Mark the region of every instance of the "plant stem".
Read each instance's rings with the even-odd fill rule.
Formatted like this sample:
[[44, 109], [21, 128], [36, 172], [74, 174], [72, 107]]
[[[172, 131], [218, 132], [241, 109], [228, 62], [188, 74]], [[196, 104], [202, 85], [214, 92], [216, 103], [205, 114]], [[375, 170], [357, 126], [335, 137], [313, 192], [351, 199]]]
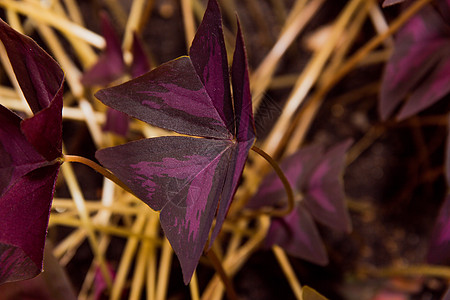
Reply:
[[91, 160], [84, 157], [79, 156], [75, 155], [64, 155], [64, 161], [69, 162], [75, 162], [83, 164], [90, 167], [96, 171], [112, 181], [121, 187], [126, 191], [134, 195], [134, 194], [121, 180], [108, 170]]
[[215, 270], [218, 274], [222, 280], [222, 281], [225, 286], [227, 297], [230, 300], [238, 300], [238, 297], [235, 290], [232, 282], [226, 273], [224, 268], [221, 262], [212, 248], [205, 253], [205, 254], [212, 264]]
[[266, 213], [271, 216], [278, 217], [282, 217], [287, 215], [291, 213], [294, 208], [294, 196], [292, 188], [288, 180], [278, 164], [273, 158], [261, 149], [253, 145], [251, 149], [252, 150], [262, 156], [273, 168], [279, 177], [283, 184], [287, 194], [288, 199], [287, 200], [287, 205], [285, 209], [279, 210], [273, 210]]

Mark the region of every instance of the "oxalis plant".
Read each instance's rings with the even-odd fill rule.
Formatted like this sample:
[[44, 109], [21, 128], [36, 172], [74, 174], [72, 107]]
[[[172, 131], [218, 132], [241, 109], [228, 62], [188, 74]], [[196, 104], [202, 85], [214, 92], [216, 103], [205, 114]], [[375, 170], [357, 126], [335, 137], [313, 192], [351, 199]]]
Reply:
[[[23, 94], [33, 113], [32, 117], [23, 119], [1, 105], [1, 151], [2, 157], [1, 192], [0, 283], [31, 278], [42, 271], [44, 246], [51, 202], [60, 165], [65, 162], [77, 162], [86, 164], [104, 175], [160, 213], [161, 226], [180, 262], [185, 284], [189, 282], [202, 254], [206, 253], [224, 280], [231, 298], [236, 298], [217, 257], [211, 247], [221, 228], [238, 185], [249, 151], [254, 150], [273, 164], [287, 195], [287, 200], [278, 208], [265, 207], [266, 212], [248, 211], [248, 215], [267, 213], [280, 218], [291, 213], [294, 206], [294, 197], [290, 184], [281, 170], [271, 158], [255, 145], [255, 134], [246, 55], [239, 23], [232, 66], [229, 70], [219, 8], [216, 0], [210, 0], [188, 55], [168, 62], [141, 76], [117, 86], [101, 90], [95, 96], [108, 106], [148, 123], [184, 135], [143, 139], [97, 151], [96, 157], [106, 169], [83, 157], [62, 154], [62, 102], [64, 74], [56, 62], [31, 39], [15, 31], [2, 21], [0, 36]], [[317, 236], [316, 227], [293, 223], [313, 239]], [[320, 181], [322, 177], [339, 176], [339, 162], [332, 173], [322, 173], [315, 179]], [[325, 256], [322, 245], [316, 241], [307, 246], [319, 249], [320, 255]], [[319, 205], [327, 205], [329, 197], [315, 199]], [[330, 159], [342, 160], [344, 152], [339, 150], [339, 157]], [[317, 192], [323, 187], [318, 181]], [[299, 158], [296, 163], [307, 162]]]
[[[76, 245], [87, 235], [95, 260], [85, 281], [93, 285], [91, 293], [96, 300], [107, 294], [112, 299], [124, 299], [132, 252], [138, 238], [142, 238], [129, 298], [139, 300], [146, 270], [148, 299], [164, 299], [172, 248], [178, 259], [184, 284], [190, 284], [192, 299], [199, 299], [196, 270], [204, 255], [215, 273], [201, 299], [220, 299], [222, 292], [221, 280], [229, 299], [240, 299], [231, 279], [256, 248], [272, 249], [297, 299], [326, 299], [312, 288], [300, 285], [286, 255], [324, 266], [330, 261], [320, 228], [340, 234], [350, 234], [352, 227], [342, 184], [342, 174], [346, 164], [346, 154], [354, 143], [352, 139], [343, 140], [329, 147], [314, 145], [287, 150], [279, 165], [273, 158], [257, 146], [252, 106], [258, 106], [262, 95], [256, 94], [252, 103], [249, 71], [241, 26], [237, 20], [233, 55], [229, 57], [223, 32], [221, 12], [216, 0], [209, 0], [204, 15], [190, 46], [189, 54], [162, 64], [150, 71], [150, 64], [137, 33], [131, 35], [125, 54], [111, 22], [105, 12], [100, 15], [106, 49], [83, 75], [73, 72], [76, 68], [54, 43], [49, 43], [67, 75], [67, 84], [62, 68], [30, 38], [16, 31], [0, 19], [1, 55], [12, 82], [30, 108], [29, 116], [0, 105], [0, 284], [30, 279], [50, 268], [47, 262], [52, 260], [46, 241], [53, 196], [61, 167], [81, 218], [69, 221], [82, 227], [69, 242]], [[425, 1], [407, 2], [404, 8], [408, 17], [401, 18], [388, 29], [389, 35], [399, 29], [394, 41], [395, 49], [387, 61], [378, 104], [381, 119], [387, 122], [393, 116], [398, 120], [406, 119], [428, 108], [444, 97], [450, 91], [448, 18], [450, 11], [450, 2], [442, 0], [427, 6]], [[99, 142], [95, 157], [100, 164], [84, 157], [63, 153], [62, 136], [63, 87], [67, 85], [74, 91], [81, 84], [84, 88], [101, 86], [91, 104], [82, 99], [84, 113], [101, 102], [108, 106], [104, 129], [121, 134], [110, 148]], [[70, 178], [69, 162], [82, 163], [94, 169], [122, 188], [129, 197], [130, 206], [110, 206], [109, 209], [133, 210], [134, 219], [128, 215], [112, 222], [134, 223], [132, 232], [125, 232], [117, 227], [94, 226], [80, 194]], [[429, 263], [444, 264], [449, 260], [449, 199], [448, 195], [439, 213], [431, 238], [427, 259]], [[297, 114], [307, 119], [315, 115], [313, 106], [369, 51], [379, 45], [387, 35], [363, 47], [336, 72], [330, 67], [328, 74], [335, 73], [330, 80], [324, 80], [306, 106], [307, 114]], [[104, 256], [109, 234], [129, 237], [120, 266], [113, 266]], [[126, 143], [132, 118], [163, 129], [167, 136], [135, 139]], [[278, 122], [265, 147], [272, 150], [284, 143]], [[312, 86], [305, 87], [315, 72], [313, 67], [296, 87], [293, 99]], [[273, 171], [261, 168], [245, 174], [244, 167], [254, 168], [262, 157], [272, 166]], [[255, 80], [252, 90], [260, 91], [267, 88], [267, 80]], [[301, 118], [293, 118], [289, 133], [303, 127]], [[323, 1], [311, 1], [304, 9], [312, 14]], [[20, 11], [29, 6], [15, 6], [14, 2], [0, 1], [1, 5]], [[357, 7], [364, 11], [370, 5], [349, 1], [348, 10]], [[272, 58], [287, 50], [283, 43], [277, 43]], [[292, 26], [279, 40], [292, 42]], [[161, 260], [156, 273], [156, 248], [161, 246]], [[267, 74], [273, 75], [275, 65], [262, 64]], [[447, 146], [446, 179], [450, 178], [449, 151]], [[311, 65], [317, 67], [324, 57], [318, 55]], [[219, 234], [230, 229], [237, 233], [231, 237]], [[73, 292], [69, 291], [60, 299], [74, 299]], [[229, 252], [223, 253], [222, 245], [227, 239]], [[281, 120], [288, 119], [289, 110], [284, 110]], [[166, 238], [160, 240], [158, 222]], [[64, 260], [72, 254], [66, 246]], [[39, 27], [45, 37], [50, 35], [45, 28]], [[424, 267], [424, 272], [439, 273], [433, 269]], [[385, 6], [404, 1], [385, 1]], [[99, 238], [93, 230], [103, 231]], [[72, 203], [59, 201], [68, 208]], [[64, 98], [64, 107], [72, 100]], [[143, 203], [158, 213], [150, 212]], [[84, 98], [80, 91], [75, 97]]]

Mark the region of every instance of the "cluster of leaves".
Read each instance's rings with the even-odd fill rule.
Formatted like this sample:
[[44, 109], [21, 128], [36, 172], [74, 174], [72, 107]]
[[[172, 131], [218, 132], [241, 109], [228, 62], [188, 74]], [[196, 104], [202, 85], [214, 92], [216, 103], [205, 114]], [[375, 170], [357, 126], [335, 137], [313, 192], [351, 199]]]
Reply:
[[5, 48], [22, 91], [34, 115], [25, 120], [0, 104], [0, 217], [0, 283], [30, 278], [40, 273], [42, 269], [44, 247], [51, 204], [55, 183], [62, 157], [62, 111], [63, 101], [62, 96], [64, 73], [55, 61], [31, 39], [15, 31], [0, 19], [0, 39]]
[[[160, 211], [161, 225], [181, 263], [185, 283], [189, 282], [207, 242], [214, 218], [216, 223], [210, 238], [211, 244], [219, 232], [239, 182], [248, 153], [255, 140], [255, 134], [246, 55], [239, 23], [231, 75], [229, 71], [219, 7], [215, 0], [210, 0], [190, 50], [190, 55], [165, 63], [152, 71], [121, 85], [99, 91], [96, 96], [107, 105], [131, 116], [160, 127], [196, 137], [164, 137], [135, 141], [120, 146], [99, 150], [96, 156], [101, 163], [116, 174], [135, 194], [152, 208]], [[62, 160], [61, 143], [62, 120], [61, 116], [63, 73], [57, 64], [31, 39], [16, 32], [2, 21], [0, 38], [5, 46], [18, 81], [35, 116], [24, 120], [1, 105], [0, 151], [2, 155], [0, 197], [1, 209], [0, 257], [1, 263], [0, 283], [33, 277], [42, 270], [42, 260], [50, 207], [59, 166]], [[314, 147], [303, 150], [289, 159], [286, 170], [291, 182], [305, 197], [305, 203], [315, 218], [346, 231], [350, 228], [338, 179], [345, 150], [350, 146], [348, 142], [324, 154], [325, 160], [319, 161], [323, 151]], [[97, 64], [84, 74], [82, 81], [87, 85], [107, 85], [121, 76], [126, 70], [119, 42], [106, 15], [101, 16], [107, 47]], [[327, 259], [316, 228], [302, 202], [285, 220], [299, 219], [300, 223], [290, 223], [294, 239], [298, 240], [306, 233], [309, 251], [318, 255], [309, 256], [292, 251], [292, 243], [280, 242], [276, 228], [281, 220], [274, 220], [269, 238], [274, 243], [280, 244], [293, 254], [323, 264]], [[149, 68], [141, 47], [136, 45], [135, 61], [140, 68], [131, 68], [132, 77], [140, 75]], [[264, 200], [266, 196], [262, 190], [255, 198], [264, 205], [273, 205]], [[272, 178], [267, 186], [279, 187], [279, 183]], [[336, 195], [332, 200], [330, 192]]]
[[[84, 74], [82, 82], [85, 86], [106, 86], [128, 72], [135, 78], [123, 84], [99, 91], [95, 97], [112, 108], [109, 113], [112, 124], [127, 123], [130, 116], [156, 126], [185, 135], [144, 139], [97, 151], [96, 158], [111, 171], [151, 208], [160, 212], [161, 225], [182, 266], [184, 282], [188, 283], [208, 242], [212, 244], [219, 233], [239, 183], [248, 154], [256, 139], [252, 109], [246, 53], [239, 23], [231, 71], [228, 65], [219, 7], [216, 0], [210, 0], [202, 22], [192, 43], [189, 55], [168, 62], [147, 73], [150, 68], [137, 37], [134, 44], [134, 61], [128, 69], [124, 61], [120, 43], [106, 15], [102, 15], [103, 30], [107, 46], [97, 64]], [[33, 113], [32, 117], [24, 119], [0, 104], [0, 217], [0, 283], [34, 277], [42, 270], [42, 259], [51, 202], [62, 156], [62, 90], [64, 75], [57, 63], [31, 39], [13, 30], [0, 20], [0, 39], [5, 47], [21, 89]], [[323, 265], [329, 261], [315, 221], [335, 230], [348, 233], [352, 226], [346, 208], [341, 180], [345, 154], [352, 141], [345, 141], [325, 151], [321, 146], [309, 146], [286, 158], [281, 166], [296, 195], [295, 209], [284, 218], [273, 218], [266, 240], [266, 246], [279, 245], [292, 255]], [[427, 6], [401, 29], [396, 38], [395, 50], [387, 65], [383, 80], [379, 110], [383, 120], [396, 114], [398, 119], [404, 119], [429, 107], [450, 92], [450, 26], [450, 0], [439, 0], [436, 7]], [[432, 237], [428, 260], [433, 263], [448, 263], [450, 250], [450, 197], [446, 198]], [[265, 178], [260, 189], [248, 204], [247, 208], [282, 207], [286, 205], [285, 191], [279, 178], [273, 173]], [[447, 178], [450, 178], [450, 137], [447, 154]], [[121, 134], [127, 131], [124, 124], [118, 128]], [[401, 1], [385, 1], [385, 6]]]
[[[379, 111], [382, 119], [385, 120], [392, 116], [401, 105], [400, 111], [395, 115], [398, 120], [402, 120], [412, 116], [428, 108], [450, 93], [450, 0], [438, 0], [435, 5], [427, 5], [406, 23], [396, 36], [394, 52], [387, 64], [382, 83], [379, 105]], [[447, 196], [442, 206], [431, 238], [427, 260], [431, 263], [446, 264], [450, 263], [450, 200], [450, 196]], [[450, 134], [449, 134], [447, 146], [446, 168], [447, 184], [450, 188]], [[383, 5], [392, 5], [402, 1], [384, 1]], [[405, 104], [401, 103], [406, 99]]]
[[189, 282], [203, 252], [215, 215], [217, 221], [210, 240], [211, 244], [220, 230], [237, 187], [249, 151], [254, 142], [255, 138], [246, 56], [242, 36], [239, 29], [231, 70], [231, 79], [233, 90], [233, 100], [231, 95], [228, 65], [219, 7], [216, 1], [209, 1], [204, 17], [190, 48], [190, 55], [166, 63], [146, 74], [121, 85], [99, 91], [96, 95], [103, 103], [148, 123], [184, 134], [199, 136], [204, 138], [184, 137], [164, 137], [141, 140], [111, 148], [99, 150], [96, 155], [97, 159], [121, 179], [135, 194], [152, 208], [160, 212], [161, 225], [181, 264], [185, 283]]
[[[106, 12], [102, 11], [100, 15], [103, 35], [105, 39], [106, 45], [104, 53], [100, 56], [97, 62], [88, 70], [84, 73], [81, 79], [81, 83], [87, 87], [99, 86], [104, 87], [121, 78], [126, 77], [128, 73], [134, 78], [142, 75], [150, 70], [150, 64], [148, 60], [139, 37], [135, 33], [133, 36], [132, 54], [133, 60], [128, 69], [124, 60], [124, 56], [119, 39]], [[126, 136], [129, 126], [129, 118], [126, 114], [112, 108], [108, 108], [106, 122], [104, 126], [104, 130], [113, 132], [119, 135]]]
[[[322, 146], [314, 145], [303, 148], [292, 155], [284, 159], [280, 166], [293, 189], [296, 201], [295, 209], [285, 217], [273, 219], [266, 240], [267, 247], [277, 244], [287, 251], [290, 255], [304, 259], [323, 266], [328, 263], [327, 254], [314, 220], [334, 230], [347, 233], [351, 231], [351, 222], [347, 211], [341, 176], [343, 172], [345, 153], [353, 141], [349, 140], [336, 145], [325, 152]], [[272, 171], [263, 181], [259, 190], [248, 204], [249, 208], [256, 209], [266, 206], [274, 207], [286, 205], [286, 193], [279, 177]]]
[[[416, 114], [432, 105], [450, 92], [450, 48], [450, 0], [439, 0], [437, 8], [430, 5], [425, 6], [421, 11], [407, 22], [397, 34], [395, 42], [394, 52], [387, 64], [383, 78], [379, 106], [381, 118], [385, 120], [394, 114], [395, 110], [400, 106], [402, 106], [396, 117], [401, 120]], [[401, 104], [406, 97], [406, 104]]]

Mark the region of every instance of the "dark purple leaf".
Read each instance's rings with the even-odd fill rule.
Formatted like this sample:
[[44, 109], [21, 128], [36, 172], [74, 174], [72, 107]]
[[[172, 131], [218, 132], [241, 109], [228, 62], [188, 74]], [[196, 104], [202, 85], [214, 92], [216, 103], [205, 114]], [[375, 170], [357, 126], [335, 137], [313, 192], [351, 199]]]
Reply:
[[447, 20], [447, 24], [449, 19], [450, 21], [450, 0], [438, 0], [437, 2], [436, 0], [437, 7], [438, 5], [439, 12], [444, 20]]
[[161, 210], [161, 224], [167, 236], [179, 258], [185, 275], [185, 281], [189, 281], [201, 255], [208, 236], [221, 194], [230, 197], [231, 184], [236, 184], [232, 181], [234, 174], [230, 170], [241, 172], [243, 167], [242, 158], [237, 162], [242, 164], [230, 164], [230, 159], [239, 155], [239, 151], [242, 146], [229, 140], [200, 139], [189, 137], [160, 137], [162, 138], [145, 139], [112, 148], [103, 149], [97, 152], [96, 158], [108, 168], [135, 192], [137, 196], [155, 210]]
[[55, 96], [54, 100], [50, 103], [49, 107], [42, 110], [37, 113], [31, 118], [23, 120], [21, 124], [21, 128], [24, 134], [37, 151], [49, 161], [51, 161], [62, 156], [62, 109], [63, 105], [62, 96], [62, 87]]
[[214, 217], [217, 216], [211, 243], [218, 234], [238, 185], [248, 153], [254, 141], [255, 137], [247, 67], [242, 37], [239, 30], [232, 69], [234, 96], [234, 110], [231, 97], [229, 75], [223, 37], [220, 12], [216, 0], [211, 0], [193, 43], [189, 57], [182, 57], [164, 64], [144, 75], [121, 85], [100, 91], [95, 95], [104, 103], [148, 123], [185, 134], [206, 137], [202, 139], [191, 137], [163, 137], [132, 142], [121, 146], [99, 150], [96, 155], [99, 161], [119, 177], [140, 198], [152, 208], [161, 211], [160, 218], [162, 227], [181, 263], [185, 283], [189, 282], [208, 239]]
[[133, 78], [135, 78], [144, 74], [150, 71], [150, 62], [149, 62], [145, 51], [141, 41], [139, 37], [134, 32], [133, 37], [133, 42], [132, 51], [133, 59], [132, 63], [130, 67], [130, 73]]
[[0, 299], [5, 300], [76, 300], [77, 298], [66, 273], [60, 265], [58, 260], [53, 256], [52, 251], [47, 244], [44, 250], [44, 272], [38, 276], [32, 279], [6, 283], [7, 284], [0, 285]]
[[144, 75], [120, 85], [96, 92], [96, 97], [105, 104], [150, 124], [181, 133], [216, 138], [232, 138], [232, 134], [228, 130], [211, 101], [205, 88], [197, 75], [189, 57], [182, 57], [164, 64]]
[[[337, 145], [326, 152], [319, 146], [309, 146], [284, 159], [280, 166], [293, 189], [297, 203], [293, 213], [283, 218], [273, 218], [276, 230], [270, 230], [266, 239], [270, 245], [276, 243], [288, 251], [292, 255], [322, 264], [326, 262], [322, 243], [313, 222], [308, 220], [313, 216], [315, 220], [335, 230], [346, 232], [350, 231], [351, 227], [350, 219], [346, 208], [341, 178], [344, 165], [345, 153], [352, 141], [348, 140]], [[248, 203], [247, 208], [257, 209], [264, 206], [285, 207], [287, 199], [286, 192], [282, 183], [278, 176], [272, 171], [263, 181], [260, 188], [254, 197]], [[310, 247], [316, 247], [316, 257], [312, 256], [313, 252]], [[299, 227], [299, 222], [304, 222], [303, 227]], [[303, 245], [307, 242], [307, 246]]]
[[126, 136], [127, 133], [129, 128], [129, 116], [126, 114], [120, 111], [116, 110], [112, 108], [108, 108], [106, 118], [106, 122], [103, 128], [103, 130], [113, 132], [117, 134], [122, 136]]
[[345, 153], [353, 142], [349, 140], [335, 146], [324, 154], [319, 163], [309, 177], [307, 186], [304, 194], [306, 207], [313, 216], [315, 220], [333, 229], [344, 232], [351, 232], [351, 224], [347, 209], [345, 202], [345, 197], [343, 187], [341, 183], [345, 160]]
[[326, 265], [328, 262], [328, 257], [317, 228], [309, 212], [303, 204], [299, 204], [290, 214], [283, 218], [277, 218], [273, 219], [267, 235], [266, 246], [270, 247], [276, 244], [282, 247], [290, 255], [321, 265]]
[[0, 39], [4, 44], [18, 81], [27, 100], [35, 115], [28, 119], [23, 120], [12, 112], [0, 105], [0, 154], [2, 158], [0, 166], [0, 283], [31, 278], [42, 271], [42, 259], [50, 209], [56, 178], [59, 168], [62, 144], [61, 138], [62, 120], [62, 101], [63, 73], [55, 61], [51, 58], [31, 39], [16, 32], [0, 19]]
[[237, 146], [230, 160], [236, 162], [228, 171], [227, 179], [217, 215], [215, 227], [211, 237], [212, 242], [216, 238], [221, 228], [232, 200], [234, 193], [236, 189], [249, 151], [253, 143], [255, 132], [252, 108], [249, 79], [247, 61], [243, 38], [239, 22], [238, 20], [238, 29], [235, 49], [231, 71], [234, 105], [234, 110], [235, 114], [234, 119], [227, 121], [234, 123], [234, 127], [236, 131], [236, 138], [238, 142]]
[[63, 72], [56, 62], [30, 38], [17, 32], [7, 25], [4, 21], [0, 20], [0, 39], [3, 43], [22, 91], [34, 114], [50, 105], [50, 103], [61, 88], [64, 76]]
[[53, 195], [55, 181], [59, 169], [59, 165], [51, 165], [53, 166], [44, 167], [37, 169], [23, 176], [12, 186], [3, 195], [0, 199], [0, 229], [0, 261], [1, 265], [0, 272], [0, 283], [31, 278], [39, 274], [42, 269], [43, 254], [51, 203]]
[[229, 116], [233, 115], [233, 109], [232, 104], [229, 100], [231, 96], [229, 81], [229, 77], [227, 57], [224, 40], [219, 6], [216, 0], [210, 0], [201, 23], [192, 43], [189, 54], [193, 65], [198, 75], [213, 103], [219, 115], [231, 133], [235, 132], [233, 119], [231, 123]]
[[401, 110], [398, 115], [398, 119], [404, 119], [413, 115], [425, 109], [438, 101], [450, 92], [450, 38], [446, 48], [447, 52], [446, 55], [447, 57], [439, 62], [437, 67], [425, 78], [418, 88], [413, 91], [410, 97]]
[[19, 178], [33, 170], [46, 164], [45, 160], [33, 147], [26, 139], [20, 129], [20, 125], [21, 119], [11, 111], [0, 105], [0, 128], [0, 153], [2, 158], [0, 161], [0, 196], [2, 196]]
[[123, 58], [123, 54], [119, 38], [118, 38], [109, 18], [106, 12], [102, 11], [100, 15], [103, 33], [106, 43], [105, 52], [101, 55], [96, 63], [86, 72], [82, 75], [81, 82], [86, 86], [106, 86], [123, 75], [126, 68]]
[[[280, 166], [289, 182], [295, 194], [302, 195], [307, 187], [309, 176], [317, 165], [318, 165], [324, 151], [322, 146], [312, 145], [301, 149], [294, 154], [284, 159]], [[247, 205], [248, 208], [255, 209], [266, 206], [282, 207], [286, 205], [287, 197], [284, 186], [279, 177], [275, 172], [271, 172], [266, 176], [261, 184], [259, 189], [255, 196], [251, 199]]]
[[[450, 50], [450, 32], [448, 26], [448, 20], [444, 20], [440, 14], [431, 6], [426, 6], [415, 16], [411, 18], [397, 34], [394, 52], [388, 63], [383, 77], [381, 91], [379, 106], [380, 115], [384, 120], [390, 117], [408, 94], [413, 93], [412, 99], [407, 102], [409, 106], [403, 109], [398, 118], [405, 118], [435, 103], [441, 96], [447, 92], [448, 81], [447, 77], [443, 78], [437, 77], [442, 73], [446, 74], [446, 67], [436, 70], [432, 78], [425, 79], [423, 78], [435, 68], [446, 64], [449, 59], [448, 54]], [[439, 91], [438, 88], [444, 86], [444, 90]], [[441, 82], [435, 84], [434, 80], [438, 80]], [[430, 94], [432, 98], [427, 98]], [[413, 100], [411, 104], [408, 103]]]
[[450, 263], [450, 195], [448, 195], [444, 201], [439, 213], [435, 227], [432, 233], [427, 259], [428, 262], [434, 264], [446, 264]]

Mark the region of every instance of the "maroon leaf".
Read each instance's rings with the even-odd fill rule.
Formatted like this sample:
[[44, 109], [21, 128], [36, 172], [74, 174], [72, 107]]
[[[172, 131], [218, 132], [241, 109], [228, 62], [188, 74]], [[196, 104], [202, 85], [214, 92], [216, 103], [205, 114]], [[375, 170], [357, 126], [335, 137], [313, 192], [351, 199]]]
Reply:
[[142, 76], [118, 86], [101, 90], [95, 96], [104, 103], [143, 121], [163, 128], [176, 131], [183, 134], [189, 134], [207, 137], [220, 138], [228, 138], [232, 136], [217, 112], [206, 90], [195, 71], [189, 57], [181, 57], [160, 66]]
[[56, 62], [30, 38], [11, 29], [4, 21], [0, 20], [0, 39], [4, 45], [22, 91], [33, 112], [36, 113], [50, 105], [50, 103], [61, 88], [64, 76], [63, 72]]
[[[283, 218], [274, 218], [273, 223], [267, 237], [268, 245], [277, 244], [286, 249], [291, 255], [303, 258], [322, 265], [327, 261], [320, 238], [311, 217], [329, 227], [338, 231], [349, 232], [351, 228], [350, 219], [346, 208], [341, 179], [344, 162], [345, 153], [352, 141], [348, 140], [337, 145], [326, 152], [320, 146], [310, 146], [302, 149], [284, 160], [280, 166], [291, 185], [298, 200], [296, 207], [291, 214]], [[287, 198], [282, 182], [273, 171], [263, 181], [260, 189], [249, 202], [248, 207], [255, 209], [265, 206], [282, 207], [286, 205]], [[316, 247], [316, 251], [311, 247]]]
[[217, 215], [216, 222], [211, 241], [217, 236], [237, 187], [250, 148], [253, 144], [255, 137], [245, 51], [240, 30], [238, 34], [232, 70], [234, 97], [234, 110], [231, 95], [227, 61], [223, 37], [220, 12], [216, 0], [211, 0], [193, 43], [189, 57], [182, 57], [164, 64], [144, 75], [121, 85], [100, 91], [95, 95], [104, 103], [148, 123], [185, 134], [200, 136], [206, 138], [182, 137], [165, 137], [142, 140], [111, 148], [99, 150], [96, 155], [99, 161], [119, 177], [139, 197], [153, 209], [160, 210], [161, 225], [181, 263], [185, 283], [189, 282], [207, 241], [214, 217]]
[[76, 300], [77, 298], [66, 273], [52, 253], [52, 249], [49, 248], [47, 243], [44, 250], [45, 271], [40, 276], [27, 280], [7, 283], [0, 286], [0, 299], [5, 300], [72, 300]]
[[133, 79], [144, 74], [149, 71], [150, 71], [151, 67], [144, 49], [142, 42], [136, 33], [134, 33], [133, 36], [133, 42], [132, 51], [133, 59], [132, 63], [130, 67], [130, 73]]
[[445, 200], [441, 208], [432, 234], [427, 257], [427, 262], [434, 264], [446, 264], [450, 263], [450, 195], [448, 195]]
[[398, 119], [404, 119], [417, 113], [434, 104], [450, 92], [450, 57], [448, 53], [450, 53], [450, 38], [447, 47], [447, 57], [439, 62], [437, 67], [427, 77], [415, 91], [413, 91], [409, 99], [402, 108], [398, 115]]
[[49, 107], [45, 108], [37, 113], [31, 118], [23, 120], [21, 124], [21, 128], [24, 134], [37, 151], [49, 161], [51, 161], [62, 156], [62, 108], [63, 104], [62, 97], [62, 85], [61, 88], [55, 96], [54, 100], [50, 103]]
[[229, 81], [228, 65], [219, 7], [216, 0], [210, 0], [201, 23], [195, 36], [190, 49], [190, 58], [197, 73], [221, 118], [231, 133], [235, 133], [234, 122], [230, 122], [229, 116], [233, 114], [232, 104], [229, 100], [231, 96]]
[[288, 253], [293, 256], [321, 265], [326, 265], [328, 262], [326, 251], [317, 228], [310, 214], [303, 204], [299, 204], [290, 214], [283, 218], [277, 218], [273, 219], [267, 235], [266, 246], [270, 247], [274, 245], [279, 245]]
[[343, 188], [341, 183], [342, 177], [342, 171], [344, 168], [345, 154], [352, 143], [351, 139], [335, 146], [324, 154], [321, 159], [319, 164], [315, 167], [308, 180], [308, 184], [305, 188], [305, 205], [313, 216], [315, 220], [333, 229], [340, 231], [347, 232], [351, 232], [351, 224], [345, 202], [345, 197]]
[[100, 15], [103, 33], [106, 43], [105, 52], [101, 55], [96, 64], [95, 64], [86, 72], [82, 75], [81, 82], [87, 86], [105, 86], [122, 76], [125, 72], [126, 68], [123, 58], [123, 54], [120, 41], [116, 34], [109, 18], [106, 12], [102, 11]]
[[2, 157], [0, 166], [0, 283], [30, 278], [38, 274], [42, 269], [42, 259], [50, 208], [61, 156], [62, 100], [63, 73], [55, 61], [31, 39], [16, 32], [0, 19], [0, 39], [3, 43], [18, 81], [27, 100], [35, 115], [28, 119], [23, 120], [12, 112], [0, 105], [0, 153]]
[[126, 114], [120, 111], [116, 110], [112, 108], [108, 108], [106, 116], [106, 121], [103, 127], [103, 130], [112, 132], [122, 136], [126, 136], [127, 133], [129, 128], [129, 116]]
[[40, 155], [26, 139], [20, 129], [20, 125], [21, 119], [11, 111], [0, 105], [0, 122], [3, 126], [0, 126], [0, 153], [2, 158], [0, 161], [0, 197], [9, 189], [9, 186], [14, 184], [21, 177], [31, 171], [42, 166], [46, 163], [45, 159]]
[[[386, 67], [382, 82], [379, 106], [380, 115], [384, 120], [390, 117], [405, 98], [411, 93], [411, 97], [400, 113], [398, 119], [403, 119], [428, 107], [433, 104], [449, 91], [450, 82], [448, 74], [448, 66], [450, 46], [450, 33], [448, 20], [443, 19], [440, 13], [431, 6], [426, 6], [400, 30], [396, 38], [395, 50]], [[440, 1], [441, 6], [447, 5]], [[429, 72], [432, 76], [425, 77]]]
[[39, 274], [42, 269], [43, 253], [52, 197], [56, 178], [59, 169], [59, 165], [54, 165], [37, 169], [23, 176], [12, 186], [6, 191], [0, 199], [0, 229], [0, 261], [1, 265], [0, 272], [0, 283], [31, 278]]

